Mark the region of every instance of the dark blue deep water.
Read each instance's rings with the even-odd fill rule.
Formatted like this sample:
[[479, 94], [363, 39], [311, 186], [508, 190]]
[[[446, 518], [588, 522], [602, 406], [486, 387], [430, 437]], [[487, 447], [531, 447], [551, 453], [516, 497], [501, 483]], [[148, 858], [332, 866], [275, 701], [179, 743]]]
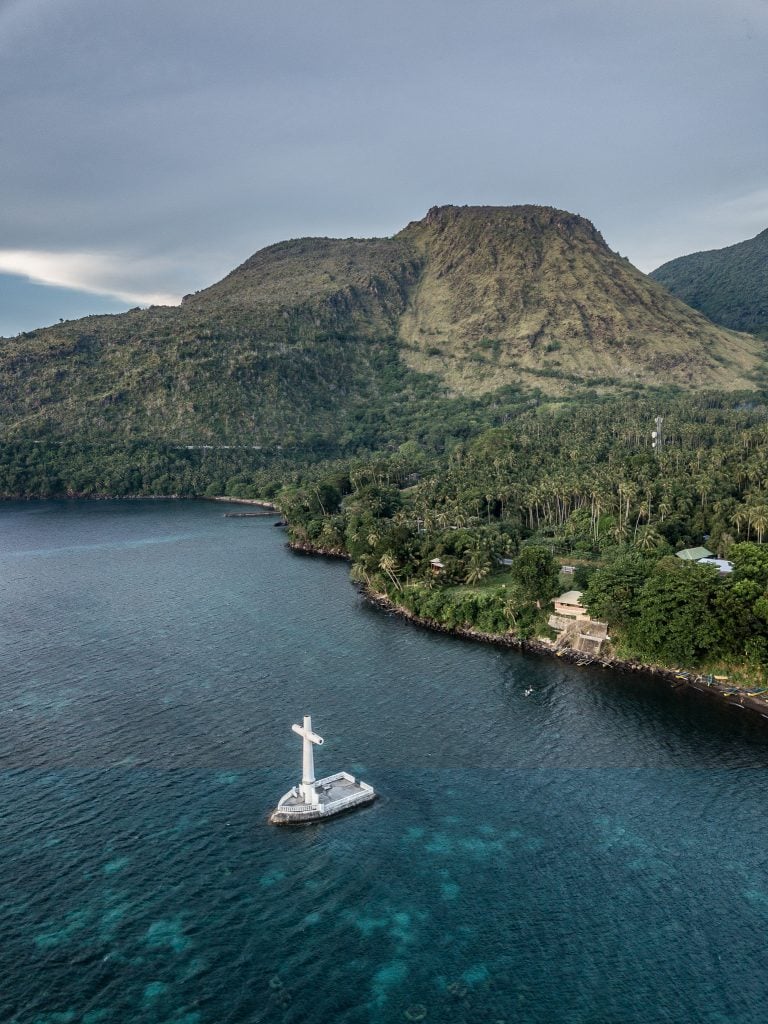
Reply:
[[[251, 1022], [388, 1024], [422, 1016], [428, 1022], [745, 1024], [764, 1021], [768, 1004], [768, 845], [766, 838], [768, 724], [645, 679], [574, 667], [429, 634], [366, 607], [349, 584], [345, 565], [290, 555], [269, 519], [225, 519], [217, 504], [150, 502], [0, 504], [0, 1021], [18, 1024], [221, 1024]], [[300, 748], [289, 726], [307, 712], [326, 741], [316, 758], [319, 774], [349, 768], [381, 790], [377, 804], [320, 826], [277, 829], [266, 824], [271, 806], [300, 775]]]

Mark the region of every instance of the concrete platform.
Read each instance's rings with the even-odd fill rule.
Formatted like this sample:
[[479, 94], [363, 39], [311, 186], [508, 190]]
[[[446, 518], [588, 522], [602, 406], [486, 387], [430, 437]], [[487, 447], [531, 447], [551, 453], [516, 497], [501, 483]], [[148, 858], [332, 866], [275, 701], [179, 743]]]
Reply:
[[314, 803], [307, 802], [300, 786], [296, 786], [282, 797], [270, 819], [273, 824], [298, 824], [327, 818], [358, 806], [372, 802], [376, 797], [376, 793], [370, 785], [345, 772], [340, 772], [333, 775], [314, 782]]

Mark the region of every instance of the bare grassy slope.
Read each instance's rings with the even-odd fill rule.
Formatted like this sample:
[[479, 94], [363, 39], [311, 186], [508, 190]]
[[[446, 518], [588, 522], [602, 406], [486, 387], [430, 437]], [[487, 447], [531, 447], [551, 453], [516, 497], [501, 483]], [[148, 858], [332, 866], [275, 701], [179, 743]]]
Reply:
[[547, 207], [448, 207], [433, 208], [424, 220], [410, 224], [398, 237], [413, 244], [425, 260], [424, 270], [399, 327], [406, 346], [405, 360], [415, 369], [437, 373], [456, 391], [480, 393], [523, 379], [553, 393], [563, 393], [598, 379], [643, 384], [676, 384], [687, 387], [741, 388], [748, 385], [747, 375], [761, 363], [761, 349], [752, 339], [717, 327], [672, 296], [607, 247], [600, 233], [584, 218]]

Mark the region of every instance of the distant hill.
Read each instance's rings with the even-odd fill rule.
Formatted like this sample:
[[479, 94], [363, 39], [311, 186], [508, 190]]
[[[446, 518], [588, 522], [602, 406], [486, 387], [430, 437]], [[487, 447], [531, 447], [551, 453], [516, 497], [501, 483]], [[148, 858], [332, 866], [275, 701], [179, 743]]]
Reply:
[[672, 260], [652, 272], [650, 276], [665, 286], [673, 294], [717, 323], [730, 328], [768, 335], [768, 228], [752, 239], [722, 249], [699, 252]]
[[752, 374], [762, 366], [761, 348], [754, 339], [716, 327], [611, 251], [593, 226], [583, 218], [547, 207], [448, 207], [436, 208], [391, 239], [299, 239], [264, 248], [214, 286], [185, 298], [180, 307], [159, 307], [67, 322], [0, 341], [0, 428], [4, 437], [154, 439], [196, 444], [320, 445], [375, 445], [413, 435], [413, 422], [436, 433], [473, 429], [469, 396], [493, 396], [501, 386], [510, 394], [578, 396], [593, 387], [605, 392], [648, 386], [733, 389], [752, 388]]

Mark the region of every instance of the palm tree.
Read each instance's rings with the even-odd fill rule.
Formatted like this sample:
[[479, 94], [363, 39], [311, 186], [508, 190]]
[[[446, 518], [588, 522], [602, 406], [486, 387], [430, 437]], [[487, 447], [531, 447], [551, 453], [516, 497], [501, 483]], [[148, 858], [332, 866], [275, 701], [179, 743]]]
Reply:
[[489, 574], [491, 569], [491, 562], [487, 555], [481, 551], [477, 550], [472, 553], [468, 563], [468, 569], [464, 581], [469, 585], [473, 585], [479, 582]]
[[353, 582], [360, 583], [364, 583], [369, 588], [371, 588], [371, 580], [368, 574], [360, 563], [354, 563], [350, 571], [350, 578]]
[[385, 553], [381, 558], [378, 564], [380, 569], [385, 572], [392, 582], [396, 589], [403, 590], [396, 574], [398, 566], [396, 559], [389, 553]]
[[755, 531], [757, 535], [757, 543], [761, 545], [763, 535], [768, 525], [768, 506], [764, 505], [758, 505], [750, 507], [749, 514], [749, 524]]
[[635, 544], [640, 550], [647, 551], [657, 547], [662, 543], [664, 539], [654, 526], [649, 524], [640, 528], [636, 535]]
[[490, 527], [491, 521], [491, 508], [494, 497], [494, 494], [485, 494], [484, 496], [486, 501], [487, 515], [488, 524]]
[[515, 602], [511, 598], [507, 598], [503, 605], [502, 612], [505, 618], [513, 629], [517, 623], [516, 613], [517, 609]]
[[620, 518], [610, 531], [613, 538], [620, 544], [624, 542], [626, 538], [628, 530], [625, 522], [622, 522]]
[[730, 523], [737, 528], [737, 534], [741, 534], [742, 527], [748, 522], [748, 514], [747, 509], [742, 505], [740, 505], [735, 508], [730, 517]]
[[651, 500], [649, 496], [646, 500], [640, 502], [635, 523], [633, 535], [633, 542], [636, 541], [638, 533], [640, 520], [645, 518], [647, 522], [650, 522], [651, 506]]
[[326, 521], [323, 526], [318, 539], [319, 539], [321, 546], [330, 549], [340, 547], [343, 542], [342, 538], [337, 528], [331, 523]]

